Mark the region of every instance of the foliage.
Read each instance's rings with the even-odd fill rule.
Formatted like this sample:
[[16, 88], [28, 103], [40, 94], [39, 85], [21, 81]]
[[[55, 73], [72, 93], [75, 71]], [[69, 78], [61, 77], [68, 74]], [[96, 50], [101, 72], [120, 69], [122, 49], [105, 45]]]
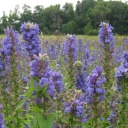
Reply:
[[3, 29], [7, 27], [9, 25], [13, 26], [17, 31], [19, 31], [20, 25], [21, 23], [26, 22], [33, 22], [39, 24], [40, 28], [40, 31], [44, 34], [53, 34], [57, 31], [59, 31], [59, 33], [82, 34], [93, 35], [97, 35], [96, 31], [98, 30], [100, 20], [101, 21], [105, 21], [111, 23], [115, 29], [114, 30], [116, 34], [125, 35], [123, 34], [127, 35], [128, 33], [127, 29], [128, 29], [126, 26], [128, 26], [128, 14], [127, 16], [128, 10], [128, 4], [120, 1], [115, 1], [91, 0], [82, 0], [81, 2], [77, 1], [75, 8], [74, 8], [72, 3], [65, 3], [62, 8], [59, 4], [50, 6], [46, 8], [43, 7], [43, 5], [39, 5], [35, 6], [34, 11], [32, 11], [30, 6], [25, 4], [24, 4], [22, 8], [22, 12], [19, 11], [19, 6], [17, 5], [15, 6], [14, 11], [10, 11], [10, 15], [9, 13], [8, 17], [4, 11], [2, 18], [1, 16], [0, 29], [0, 33], [3, 34]]

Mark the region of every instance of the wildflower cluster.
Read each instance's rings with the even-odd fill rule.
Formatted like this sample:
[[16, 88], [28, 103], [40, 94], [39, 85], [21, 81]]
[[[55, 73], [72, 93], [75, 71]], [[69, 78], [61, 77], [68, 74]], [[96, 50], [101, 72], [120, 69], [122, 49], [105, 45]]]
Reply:
[[128, 52], [126, 52], [128, 51], [124, 52], [122, 58], [122, 62], [120, 66], [116, 69], [116, 78], [126, 77], [128, 80]]
[[[1, 112], [0, 113], [0, 128], [6, 128], [4, 122], [4, 114], [1, 114]], [[1, 110], [3, 107], [0, 103], [0, 111], [1, 111]]]
[[77, 61], [78, 57], [78, 41], [77, 43], [75, 35], [67, 35], [67, 38], [65, 42], [64, 43], [64, 54], [66, 55], [65, 59], [67, 63], [66, 67], [68, 70], [68, 79], [70, 79], [70, 88], [73, 87], [75, 82], [74, 77], [74, 71], [73, 66], [75, 61]]
[[116, 71], [115, 76], [117, 81], [116, 81], [117, 83], [116, 88], [119, 93], [120, 103], [119, 101], [120, 105], [119, 107], [120, 121], [122, 124], [122, 121], [125, 127], [127, 120], [128, 117], [126, 113], [127, 109], [127, 104], [128, 106], [127, 101], [128, 99], [127, 92], [128, 76], [128, 52], [126, 51], [125, 51], [122, 56], [122, 61], [121, 65], [117, 68], [116, 67]]
[[62, 74], [58, 71], [54, 71], [52, 74], [52, 79], [54, 83], [55, 87], [57, 93], [63, 92], [64, 90], [64, 83]]
[[64, 54], [68, 55], [70, 59], [71, 58], [72, 58], [74, 63], [77, 59], [78, 55], [78, 42], [76, 40], [76, 36], [74, 35], [67, 35], [67, 38], [65, 42], [64, 43]]
[[82, 63], [80, 61], [76, 61], [74, 64], [74, 66], [76, 69], [76, 74], [75, 72], [76, 77], [75, 84], [77, 88], [83, 92], [86, 92], [86, 78], [87, 78], [86, 74], [82, 69]]
[[40, 87], [43, 87], [47, 85], [47, 91], [48, 93], [52, 98], [55, 94], [55, 86], [52, 80], [52, 71], [49, 66], [48, 58], [47, 54], [42, 54], [44, 55], [39, 54], [39, 56], [34, 55], [34, 60], [31, 61], [30, 66], [31, 69], [30, 76], [37, 78], [37, 82], [40, 82], [36, 84], [38, 85], [39, 83]]
[[87, 80], [87, 85], [86, 83], [87, 89], [87, 102], [90, 103], [96, 102], [94, 101], [95, 99], [98, 103], [99, 102], [105, 99], [105, 88], [104, 90], [103, 85], [106, 81], [106, 80], [103, 74], [103, 70], [101, 66], [97, 66], [88, 77]]
[[22, 24], [20, 30], [21, 28], [22, 35], [25, 42], [25, 45], [24, 46], [26, 50], [29, 54], [30, 58], [32, 59], [34, 54], [39, 55], [39, 54], [41, 51], [40, 42], [38, 34], [39, 34], [39, 26], [37, 24], [29, 23], [30, 22]]
[[[18, 36], [19, 36], [18, 32], [14, 31], [12, 27], [8, 27], [8, 28], [4, 30], [6, 36], [3, 39], [1, 45], [1, 53], [0, 58], [2, 61], [2, 75], [4, 75], [7, 77], [3, 77], [2, 84], [2, 90], [1, 92], [3, 96], [3, 105], [6, 111], [4, 111], [5, 115], [5, 119], [6, 119], [11, 115], [13, 115], [15, 119], [9, 120], [8, 119], [6, 123], [8, 127], [11, 126], [10, 122], [11, 120], [14, 124], [15, 122], [14, 127], [19, 127], [17, 123], [18, 121], [18, 111], [11, 111], [17, 108], [16, 107], [19, 101], [19, 92], [20, 94], [19, 87], [18, 78], [20, 75], [20, 71], [18, 74], [17, 72], [18, 68], [20, 65], [21, 64], [17, 62], [20, 61], [21, 49], [20, 40], [19, 42]], [[16, 102], [13, 102], [14, 101]]]
[[0, 78], [5, 76], [5, 67], [3, 59], [2, 55], [3, 56], [0, 50]]
[[101, 42], [105, 44], [106, 44], [110, 43], [114, 41], [114, 37], [112, 32], [113, 28], [109, 23], [101, 22], [99, 32], [99, 36], [100, 42]]
[[64, 96], [64, 102], [63, 104], [65, 113], [69, 115], [69, 120], [72, 119], [71, 121], [73, 121], [72, 117], [73, 119], [74, 117], [74, 122], [70, 122], [73, 123], [77, 120], [77, 122], [86, 122], [85, 107], [85, 96], [80, 90], [76, 90], [70, 89], [72, 90], [68, 90], [66, 93], [65, 95], [64, 93], [65, 98]]

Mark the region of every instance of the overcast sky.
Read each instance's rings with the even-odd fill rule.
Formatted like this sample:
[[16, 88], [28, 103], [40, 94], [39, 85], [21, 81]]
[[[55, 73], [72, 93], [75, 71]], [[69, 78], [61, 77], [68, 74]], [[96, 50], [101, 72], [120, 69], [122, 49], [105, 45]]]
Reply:
[[[62, 7], [66, 2], [71, 3], [73, 3], [74, 7], [75, 6], [78, 0], [6, 0], [2, 0], [0, 4], [0, 18], [2, 15], [4, 10], [7, 15], [8, 15], [10, 10], [14, 11], [14, 7], [17, 5], [21, 6], [20, 7], [20, 11], [21, 11], [24, 4], [29, 5], [32, 9], [37, 5], [44, 5], [42, 6], [47, 7], [51, 5], [60, 4]], [[79, 0], [80, 1], [82, 0]]]
[[[2, 15], [4, 10], [7, 15], [8, 15], [10, 10], [14, 11], [14, 7], [17, 5], [21, 6], [20, 7], [20, 12], [22, 9], [23, 4], [29, 5], [32, 9], [37, 5], [44, 5], [42, 6], [47, 7], [51, 5], [60, 4], [62, 7], [66, 2], [73, 3], [74, 7], [75, 6], [78, 0], [6, 0], [1, 0], [0, 7], [0, 18]], [[128, 1], [128, 0], [119, 0], [122, 1]], [[79, 1], [83, 1], [81, 0], [79, 0]]]

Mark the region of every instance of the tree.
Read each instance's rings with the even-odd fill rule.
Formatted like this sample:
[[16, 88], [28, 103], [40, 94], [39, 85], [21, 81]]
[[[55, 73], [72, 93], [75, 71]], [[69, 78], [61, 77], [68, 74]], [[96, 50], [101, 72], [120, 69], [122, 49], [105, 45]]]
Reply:
[[20, 20], [20, 16], [19, 5], [16, 5], [14, 9], [14, 11], [10, 11], [8, 19], [8, 22], [9, 26], [13, 26], [14, 29], [18, 31], [19, 31], [21, 23]]
[[62, 32], [68, 34], [75, 34], [76, 32], [75, 33], [76, 27], [76, 25], [74, 21], [70, 21], [66, 24], [63, 24], [62, 28]]
[[23, 9], [23, 13], [20, 14], [20, 19], [22, 23], [25, 22], [33, 22], [34, 21], [33, 16], [31, 11], [31, 7], [28, 5], [24, 4], [22, 8]]

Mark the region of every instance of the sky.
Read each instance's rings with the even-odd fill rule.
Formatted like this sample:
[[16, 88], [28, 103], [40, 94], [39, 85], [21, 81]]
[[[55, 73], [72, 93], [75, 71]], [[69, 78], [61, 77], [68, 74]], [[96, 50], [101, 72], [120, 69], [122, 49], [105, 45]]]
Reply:
[[[20, 6], [20, 8], [19, 10], [21, 11], [24, 4], [29, 5], [31, 8], [32, 9], [37, 5], [43, 5], [45, 7], [50, 7], [48, 6], [53, 5], [60, 4], [62, 7], [66, 2], [71, 3], [73, 3], [74, 7], [76, 5], [78, 0], [1, 0], [3, 1], [0, 3], [0, 18], [2, 15], [4, 10], [7, 16], [8, 15], [11, 9], [13, 12], [16, 5], [18, 5]], [[81, 0], [79, 0], [79, 1], [83, 1]]]
[[[20, 6], [20, 13], [22, 10], [22, 8], [24, 4], [29, 5], [31, 8], [32, 9], [37, 5], [43, 5], [45, 7], [49, 7], [51, 5], [60, 4], [61, 6], [62, 7], [66, 2], [71, 3], [73, 3], [74, 6], [74, 8], [78, 0], [1, 0], [3, 1], [0, 3], [0, 18], [2, 15], [4, 10], [7, 16], [8, 15], [11, 9], [13, 12], [16, 5], [18, 5]], [[123, 1], [128, 1], [128, 0], [118, 0], [121, 1], [125, 2]], [[81, 0], [79, 0], [79, 1], [83, 1]]]

